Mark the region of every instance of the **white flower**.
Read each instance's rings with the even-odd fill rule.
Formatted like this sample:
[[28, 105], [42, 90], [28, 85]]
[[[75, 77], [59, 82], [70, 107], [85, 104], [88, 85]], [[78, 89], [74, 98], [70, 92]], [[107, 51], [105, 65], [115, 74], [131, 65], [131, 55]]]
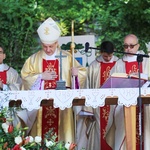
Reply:
[[29, 137], [29, 141], [31, 144], [34, 140], [34, 138], [32, 136], [28, 136], [24, 139], [28, 139]]
[[42, 139], [40, 136], [36, 136], [35, 138], [35, 142], [38, 143], [39, 143], [43, 140]]
[[22, 149], [20, 150], [27, 150], [23, 147], [19, 147]]
[[5, 133], [9, 133], [8, 132], [9, 125], [6, 123], [2, 123], [2, 127]]
[[71, 144], [69, 142], [65, 144], [65, 148], [68, 150], [69, 150], [69, 148]]
[[54, 142], [50, 141], [47, 141], [46, 139], [46, 147], [48, 148], [54, 145]]
[[18, 137], [15, 137], [15, 142], [16, 144], [20, 144], [22, 142], [22, 138], [20, 136], [16, 136]]

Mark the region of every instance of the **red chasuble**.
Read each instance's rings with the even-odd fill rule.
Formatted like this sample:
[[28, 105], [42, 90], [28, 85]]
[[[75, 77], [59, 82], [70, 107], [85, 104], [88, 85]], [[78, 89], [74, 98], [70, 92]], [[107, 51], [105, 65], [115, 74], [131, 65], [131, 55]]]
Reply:
[[[137, 105], [136, 110], [136, 150], [140, 150], [140, 144], [139, 129], [139, 108]], [[133, 73], [137, 73], [138, 71], [138, 62], [136, 61], [132, 62], [125, 62], [126, 69], [126, 73], [128, 74]], [[143, 72], [142, 69], [142, 65], [140, 62], [140, 72], [142, 73]], [[142, 119], [142, 123], [143, 125], [143, 121], [145, 120]], [[143, 118], [143, 111], [142, 113], [142, 118]], [[142, 133], [144, 130], [145, 129], [142, 129]], [[142, 145], [144, 145], [143, 143]], [[144, 147], [143, 148], [144, 150]]]
[[[107, 121], [108, 123], [108, 118], [110, 110], [110, 106], [109, 105], [105, 105], [105, 106], [100, 108], [100, 128], [101, 132], [100, 130], [101, 149], [104, 150], [111, 150], [111, 147], [107, 144], [104, 136], [105, 136]], [[108, 63], [99, 62], [101, 63], [100, 76], [101, 74], [100, 81], [100, 85], [104, 85], [103, 84], [108, 78], [109, 77], [111, 68], [115, 65], [116, 62]]]
[[[44, 134], [50, 130], [52, 128], [53, 128], [55, 133], [58, 135], [58, 131], [59, 115], [59, 109], [57, 108], [52, 107], [54, 106], [43, 106], [42, 113], [42, 138], [44, 138]], [[54, 60], [47, 60], [43, 59], [43, 73], [45, 70], [54, 71], [55, 71], [58, 76], [55, 80], [51, 80], [45, 81], [44, 85], [44, 89], [46, 90], [51, 89], [55, 89], [56, 87], [56, 81], [60, 80], [59, 79], [59, 63], [58, 59]]]

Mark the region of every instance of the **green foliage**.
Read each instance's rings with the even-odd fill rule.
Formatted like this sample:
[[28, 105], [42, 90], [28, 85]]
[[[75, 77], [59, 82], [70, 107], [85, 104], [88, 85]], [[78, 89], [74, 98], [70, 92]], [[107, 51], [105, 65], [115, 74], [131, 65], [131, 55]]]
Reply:
[[1, 32], [0, 39], [2, 45], [4, 45], [7, 57], [6, 62], [10, 65], [19, 70], [22, 66], [24, 62], [24, 61], [28, 56], [29, 55], [35, 51], [31, 51], [32, 49], [36, 50], [37, 48], [37, 40], [35, 34], [35, 28], [37, 28], [37, 26], [34, 22], [36, 21], [34, 14], [34, 9], [32, 3], [26, 3], [22, 2], [18, 3], [17, 1], [7, 1], [5, 2], [0, 2], [0, 11], [1, 9], [0, 18], [0, 28]]
[[[68, 44], [62, 44], [61, 49], [66, 50], [70, 50], [71, 46], [71, 42], [66, 43]], [[83, 49], [85, 47], [81, 44], [79, 44], [73, 43], [75, 44], [75, 48], [73, 49], [80, 50], [78, 49]]]
[[115, 45], [117, 50], [123, 51], [122, 45], [124, 36], [130, 33], [132, 33], [138, 36], [141, 47], [140, 48], [147, 52], [145, 45], [147, 43], [150, 41], [149, 37], [150, 27], [150, 0], [118, 0], [120, 1], [112, 0], [75, 0], [50, 0], [28, 0], [24, 1], [22, 0], [18, 1], [14, 0], [5, 0], [5, 2], [0, 1], [0, 32], [1, 30], [0, 39], [1, 43], [4, 44], [7, 56], [6, 62], [20, 72], [26, 58], [35, 52], [40, 48], [38, 39], [36, 31], [40, 23], [46, 19], [46, 18], [51, 17], [56, 21], [57, 21], [62, 31], [63, 36], [67, 35], [67, 36], [71, 35], [71, 23], [73, 19], [75, 23], [75, 35], [94, 34], [96, 38], [96, 45], [98, 46], [102, 41], [107, 40], [111, 40]]

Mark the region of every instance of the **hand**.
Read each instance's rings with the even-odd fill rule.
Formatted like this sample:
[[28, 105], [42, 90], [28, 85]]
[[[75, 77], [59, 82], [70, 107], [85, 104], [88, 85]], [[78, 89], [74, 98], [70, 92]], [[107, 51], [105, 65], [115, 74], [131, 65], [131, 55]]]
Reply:
[[55, 71], [51, 71], [47, 70], [43, 72], [42, 75], [42, 79], [45, 80], [55, 80], [53, 79], [57, 78], [58, 74], [57, 76]]
[[78, 76], [78, 68], [74, 67], [72, 67], [71, 70], [71, 75], [74, 76]]
[[71, 143], [69, 149], [70, 150], [74, 150], [77, 145], [75, 143]]

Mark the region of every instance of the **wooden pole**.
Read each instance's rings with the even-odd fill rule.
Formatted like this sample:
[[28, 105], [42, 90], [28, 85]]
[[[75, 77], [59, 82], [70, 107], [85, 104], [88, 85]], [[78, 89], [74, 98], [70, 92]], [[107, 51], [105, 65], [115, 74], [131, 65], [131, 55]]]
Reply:
[[[75, 59], [74, 54], [74, 50], [75, 46], [74, 39], [74, 21], [72, 21], [71, 30], [71, 39], [72, 43], [71, 41], [71, 46], [72, 60], [72, 67], [74, 67], [74, 57]], [[75, 89], [75, 76], [72, 76], [72, 89]]]

